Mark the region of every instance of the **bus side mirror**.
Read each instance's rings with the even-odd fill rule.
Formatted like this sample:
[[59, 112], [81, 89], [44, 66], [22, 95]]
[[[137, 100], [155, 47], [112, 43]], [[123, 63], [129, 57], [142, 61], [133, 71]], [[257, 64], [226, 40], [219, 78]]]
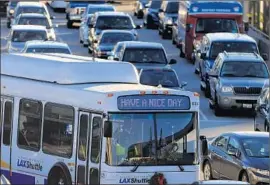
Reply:
[[202, 148], [202, 152], [203, 156], [207, 155], [208, 153], [208, 144], [207, 140], [205, 136], [200, 136], [201, 144]]
[[104, 137], [109, 138], [113, 137], [112, 136], [112, 122], [110, 121], [105, 121], [104, 124]]

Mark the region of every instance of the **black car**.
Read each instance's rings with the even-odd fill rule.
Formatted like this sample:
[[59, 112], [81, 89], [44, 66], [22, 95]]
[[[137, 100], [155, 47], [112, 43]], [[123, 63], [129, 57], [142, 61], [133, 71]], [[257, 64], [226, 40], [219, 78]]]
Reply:
[[150, 1], [148, 5], [150, 7], [146, 9], [145, 8], [144, 25], [146, 25], [146, 28], [149, 29], [153, 28], [158, 27], [159, 23], [159, 17], [158, 15], [160, 7], [161, 7], [162, 1], [158, 0], [154, 0]]
[[269, 87], [263, 89], [261, 94], [257, 101], [257, 104], [255, 109], [256, 113], [255, 116], [256, 114], [254, 121], [254, 130], [257, 131], [264, 131], [269, 132], [270, 122], [269, 105], [270, 105], [269, 98], [270, 98]]
[[220, 135], [207, 144], [205, 137], [201, 136], [202, 144], [202, 154], [203, 152], [202, 168], [204, 175], [204, 180], [218, 179], [239, 180], [247, 182], [251, 184], [268, 184], [269, 182], [269, 133], [265, 132], [233, 132], [229, 133], [225, 133]]
[[159, 29], [159, 34], [163, 36], [162, 37], [163, 39], [167, 38], [171, 39], [172, 35], [172, 27], [174, 23], [175, 22], [177, 21], [179, 8], [179, 2], [175, 1], [163, 1], [160, 9], [159, 10], [159, 26], [158, 31]]
[[96, 40], [94, 45], [92, 46], [94, 47], [89, 46], [94, 53], [94, 56], [101, 58], [107, 59], [110, 55], [115, 46], [118, 42], [127, 41], [135, 41], [136, 38], [135, 37], [132, 32], [125, 30], [104, 30], [101, 34], [98, 40]]

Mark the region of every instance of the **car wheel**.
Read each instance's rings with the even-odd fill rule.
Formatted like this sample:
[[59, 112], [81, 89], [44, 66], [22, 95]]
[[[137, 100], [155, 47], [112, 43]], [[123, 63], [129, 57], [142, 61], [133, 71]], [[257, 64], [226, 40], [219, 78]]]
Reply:
[[194, 73], [198, 75], [199, 74], [199, 70], [195, 67]]
[[92, 50], [89, 48], [88, 47], [88, 52], [89, 54], [93, 54]]
[[162, 39], [167, 39], [168, 37], [168, 35], [163, 31], [162, 35]]
[[83, 47], [87, 47], [89, 45], [87, 44], [83, 44]]
[[150, 17], [148, 15], [147, 20], [146, 27], [147, 29], [151, 29], [153, 27], [153, 23]]
[[11, 28], [11, 23], [9, 22], [7, 22], [7, 28]]
[[268, 124], [266, 120], [265, 122], [265, 127], [264, 127], [266, 132], [269, 132], [269, 122]]
[[84, 41], [80, 40], [80, 44], [84, 43], [82, 42]]
[[246, 172], [243, 172], [241, 176], [241, 181], [245, 182], [249, 182], [249, 180], [248, 176]]
[[175, 45], [176, 44], [176, 40], [175, 42], [173, 35], [172, 38], [172, 44]]
[[67, 22], [67, 28], [69, 29], [73, 28], [73, 22], [69, 20]]
[[180, 58], [185, 58], [185, 55], [182, 50], [182, 46], [180, 44], [179, 48], [180, 46], [180, 56], [179, 54]]
[[205, 82], [206, 86], [204, 92], [206, 98], [209, 98], [210, 96], [210, 85], [206, 83]]
[[203, 168], [203, 172], [204, 180], [206, 180], [207, 181], [212, 179], [212, 172], [210, 163], [207, 161], [206, 161]]
[[215, 103], [214, 110], [215, 116], [220, 117], [218, 116], [222, 116], [222, 110], [219, 105], [218, 103], [217, 96], [215, 96]]

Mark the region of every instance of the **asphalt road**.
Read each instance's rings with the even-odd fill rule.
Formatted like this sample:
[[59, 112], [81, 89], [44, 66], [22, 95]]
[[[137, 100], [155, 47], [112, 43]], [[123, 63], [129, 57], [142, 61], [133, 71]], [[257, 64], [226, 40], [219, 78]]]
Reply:
[[[200, 100], [200, 125], [201, 135], [205, 135], [209, 138], [216, 136], [221, 133], [225, 132], [236, 131], [249, 131], [253, 130], [253, 118], [247, 117], [248, 113], [242, 113], [242, 115], [237, 114], [230, 112], [223, 117], [216, 117], [210, 108], [209, 110], [208, 101], [200, 90], [200, 84], [199, 77], [194, 74], [194, 66], [185, 60], [179, 57], [179, 51], [173, 44], [172, 46], [171, 40], [162, 40], [158, 34], [158, 30], [148, 30], [144, 28], [138, 30], [139, 36], [139, 40], [143, 41], [152, 42], [157, 42], [162, 43], [165, 48], [169, 58], [173, 58], [177, 60], [177, 64], [173, 65], [173, 67], [176, 71], [179, 77], [180, 81], [185, 81], [189, 83], [186, 89], [192, 91], [197, 92], [201, 94]], [[65, 13], [53, 13], [57, 18], [53, 20], [54, 24], [58, 24], [60, 26], [56, 28], [57, 40], [68, 43], [74, 55], [90, 56], [86, 47], [85, 49], [79, 42], [79, 34], [78, 29], [67, 29], [66, 24]], [[9, 31], [6, 26], [6, 20], [2, 18], [1, 23], [1, 52], [5, 52], [6, 46], [6, 42], [5, 37], [8, 35]], [[135, 24], [142, 24], [142, 20], [138, 20], [134, 18]], [[117, 10], [123, 11], [128, 9], [122, 6]]]

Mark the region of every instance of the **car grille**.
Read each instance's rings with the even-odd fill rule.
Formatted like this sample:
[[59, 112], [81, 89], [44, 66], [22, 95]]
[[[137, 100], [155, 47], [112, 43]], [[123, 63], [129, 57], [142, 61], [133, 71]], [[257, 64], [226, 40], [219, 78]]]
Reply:
[[257, 100], [236, 100], [236, 103], [245, 104], [256, 104], [257, 102]]
[[247, 87], [249, 88], [245, 87], [234, 87], [234, 90], [235, 94], [240, 94], [255, 95], [259, 95], [261, 92], [262, 88], [258, 87]]

